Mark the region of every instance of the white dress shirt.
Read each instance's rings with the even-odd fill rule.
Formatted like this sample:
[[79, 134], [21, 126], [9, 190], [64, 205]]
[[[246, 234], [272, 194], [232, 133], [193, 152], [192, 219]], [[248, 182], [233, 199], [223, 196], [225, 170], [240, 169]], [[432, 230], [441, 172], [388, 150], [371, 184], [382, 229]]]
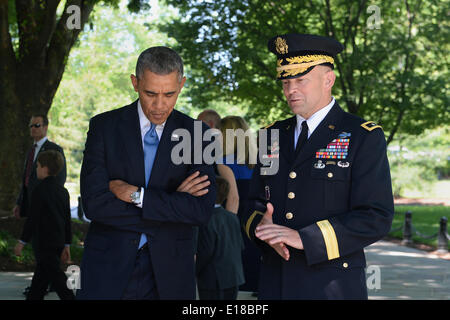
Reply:
[[37, 156], [42, 146], [48, 139], [45, 135], [45, 137], [36, 142], [33, 143], [37, 145], [35, 151], [33, 162], [36, 161]]
[[326, 116], [333, 106], [335, 102], [335, 100], [333, 96], [332, 99], [330, 103], [326, 106], [315, 113], [310, 117], [308, 119], [304, 119], [304, 118], [297, 114], [296, 116], [297, 120], [297, 124], [295, 128], [294, 139], [294, 149], [295, 149], [298, 139], [302, 129], [301, 125], [304, 120], [308, 121], [307, 122], [308, 128], [308, 139], [321, 122]]

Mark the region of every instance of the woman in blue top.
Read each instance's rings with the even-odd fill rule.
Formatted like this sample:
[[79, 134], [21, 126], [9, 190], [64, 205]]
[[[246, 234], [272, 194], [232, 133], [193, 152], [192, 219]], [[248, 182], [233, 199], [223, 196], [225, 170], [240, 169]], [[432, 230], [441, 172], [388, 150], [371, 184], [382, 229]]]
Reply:
[[[239, 201], [238, 217], [241, 218], [241, 212], [244, 208], [244, 203], [247, 197], [254, 166], [255, 166], [257, 153], [256, 141], [252, 135], [248, 125], [242, 117], [236, 116], [226, 116], [221, 121], [221, 129], [223, 137], [224, 163], [231, 168], [235, 176], [238, 189]], [[260, 264], [260, 258], [261, 254], [259, 248], [252, 242], [246, 236], [243, 228], [241, 228], [245, 246], [243, 253], [243, 261], [244, 273], [246, 282], [240, 286], [240, 290], [257, 292]]]

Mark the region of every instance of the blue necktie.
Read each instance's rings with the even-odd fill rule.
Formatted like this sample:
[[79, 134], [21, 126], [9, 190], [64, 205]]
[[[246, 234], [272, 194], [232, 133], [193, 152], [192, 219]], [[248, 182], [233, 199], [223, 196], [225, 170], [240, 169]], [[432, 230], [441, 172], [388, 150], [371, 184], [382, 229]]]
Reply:
[[[151, 122], [151, 128], [147, 132], [144, 137], [144, 154], [145, 176], [145, 180], [146, 186], [148, 185], [153, 165], [158, 146], [159, 140], [156, 130], [156, 125]], [[141, 240], [140, 238], [139, 249], [147, 242], [147, 238], [145, 234], [141, 234]]]

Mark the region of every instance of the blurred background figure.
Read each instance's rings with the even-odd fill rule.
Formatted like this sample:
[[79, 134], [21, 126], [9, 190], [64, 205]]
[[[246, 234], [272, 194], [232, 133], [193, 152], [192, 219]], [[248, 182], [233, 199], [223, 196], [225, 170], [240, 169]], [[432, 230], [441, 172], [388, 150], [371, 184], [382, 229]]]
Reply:
[[239, 218], [231, 212], [224, 209], [221, 205], [225, 201], [226, 197], [229, 192], [229, 186], [227, 181], [220, 177], [216, 177], [216, 188], [217, 192], [215, 208], [208, 224], [199, 228], [196, 268], [197, 283], [200, 300], [236, 300], [238, 295], [239, 285], [244, 284], [244, 275], [242, 263], [242, 251], [244, 248]]
[[[237, 215], [239, 204], [239, 195], [235, 177], [233, 172], [230, 167], [223, 164], [215, 164], [216, 175], [219, 175], [227, 181], [229, 185], [229, 191], [226, 197], [225, 203], [224, 205], [225, 209]], [[198, 115], [197, 120], [200, 120], [204, 122], [211, 128], [220, 130], [221, 118], [219, 114], [214, 110], [210, 109], [206, 109]]]
[[[233, 170], [237, 185], [239, 197], [239, 204], [238, 217], [241, 221], [242, 214], [241, 213], [244, 208], [244, 204], [249, 190], [250, 181], [252, 176], [257, 149], [256, 142], [251, 133], [248, 125], [242, 117], [236, 116], [227, 116], [222, 119], [220, 128], [223, 136], [224, 163]], [[241, 285], [239, 289], [242, 291], [252, 291], [256, 295], [259, 276], [261, 254], [259, 248], [252, 242], [248, 238], [245, 234], [244, 228], [240, 228], [244, 242], [245, 248], [243, 252], [243, 259], [244, 275], [246, 280], [245, 284]], [[239, 134], [238, 129], [242, 129], [245, 136]], [[244, 145], [244, 151], [238, 147], [240, 143]], [[227, 135], [227, 129], [233, 130]]]

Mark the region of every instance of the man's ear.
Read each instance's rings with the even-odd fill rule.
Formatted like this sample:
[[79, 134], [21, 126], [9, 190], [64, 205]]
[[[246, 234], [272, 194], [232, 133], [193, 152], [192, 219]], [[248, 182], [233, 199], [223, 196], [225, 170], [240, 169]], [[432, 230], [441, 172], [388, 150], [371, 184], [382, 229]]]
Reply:
[[134, 88], [135, 92], [138, 92], [138, 79], [135, 75], [131, 74], [130, 77], [132, 84]]
[[186, 77], [184, 76], [181, 81], [180, 86], [180, 92], [183, 87], [186, 81]]
[[331, 69], [325, 73], [325, 88], [327, 89], [331, 89], [333, 86], [335, 82], [336, 78], [336, 76], [333, 70]]

